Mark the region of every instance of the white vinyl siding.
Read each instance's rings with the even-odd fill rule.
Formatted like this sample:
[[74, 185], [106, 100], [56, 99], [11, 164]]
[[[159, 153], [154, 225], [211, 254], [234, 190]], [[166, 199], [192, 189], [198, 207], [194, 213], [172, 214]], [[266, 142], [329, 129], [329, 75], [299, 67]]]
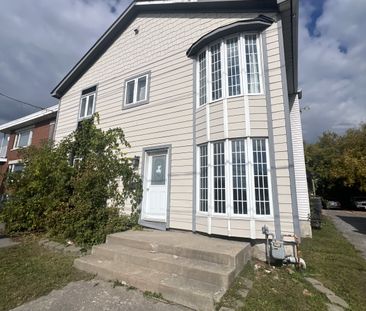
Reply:
[[265, 139], [253, 139], [253, 160], [254, 176], [255, 198], [256, 210], [256, 214], [261, 215], [269, 215], [270, 213], [269, 185], [268, 184], [268, 166], [267, 162], [266, 141]]
[[198, 99], [199, 107], [208, 102], [216, 101], [224, 97], [229, 97], [242, 95], [245, 93], [252, 95], [261, 95], [263, 91], [262, 88], [262, 74], [259, 38], [259, 34], [238, 34], [238, 35], [223, 39], [209, 46], [198, 55], [197, 62], [197, 68], [198, 80], [197, 78]]

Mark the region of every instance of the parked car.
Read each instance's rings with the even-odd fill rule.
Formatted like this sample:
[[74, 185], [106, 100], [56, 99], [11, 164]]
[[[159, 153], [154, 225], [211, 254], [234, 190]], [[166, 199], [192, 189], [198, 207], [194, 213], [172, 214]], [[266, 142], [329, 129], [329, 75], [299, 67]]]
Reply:
[[329, 200], [325, 202], [325, 208], [328, 209], [340, 209], [341, 207], [341, 206], [340, 202], [331, 200]]
[[352, 199], [353, 207], [360, 210], [366, 210], [366, 197], [355, 197]]

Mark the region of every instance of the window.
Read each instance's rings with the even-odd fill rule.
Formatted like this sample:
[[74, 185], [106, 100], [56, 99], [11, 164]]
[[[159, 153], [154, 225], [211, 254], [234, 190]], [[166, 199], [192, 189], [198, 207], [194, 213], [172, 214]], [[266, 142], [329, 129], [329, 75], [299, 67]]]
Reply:
[[125, 86], [125, 106], [129, 106], [139, 104], [147, 103], [148, 99], [148, 92], [149, 74], [145, 74], [132, 79], [126, 81]]
[[238, 217], [259, 217], [271, 215], [271, 206], [269, 176], [269, 166], [267, 158], [267, 138], [240, 138], [230, 140], [214, 142], [201, 145], [197, 148], [198, 155], [199, 175], [197, 180], [197, 184], [199, 188], [197, 200], [198, 212], [218, 214], [226, 214]]
[[256, 214], [261, 215], [266, 215], [270, 214], [269, 199], [268, 176], [267, 168], [266, 151], [266, 143], [265, 139], [253, 139], [253, 158], [254, 176], [255, 196]]
[[14, 144], [13, 149], [22, 148], [29, 146], [31, 144], [32, 136], [32, 131], [31, 129], [27, 129], [17, 132], [17, 133], [15, 137]]
[[213, 154], [214, 159], [213, 163], [214, 173], [214, 213], [226, 213], [226, 209], [225, 186], [225, 161], [224, 142], [218, 142], [213, 144], [214, 151]]
[[245, 143], [244, 139], [239, 139], [241, 140], [236, 140], [232, 141], [232, 166], [233, 188], [233, 210], [234, 214], [247, 214], [247, 198], [246, 179]]
[[211, 47], [211, 71], [212, 87], [211, 85], [212, 91], [212, 100], [216, 100], [222, 97], [222, 91], [221, 70], [221, 50], [220, 52], [221, 44], [217, 44]]
[[90, 118], [93, 114], [95, 110], [95, 104], [96, 90], [96, 86], [92, 87], [82, 91], [82, 93], [80, 105], [79, 118], [80, 120], [88, 118]]
[[206, 82], [206, 77], [207, 73], [206, 66], [206, 51], [199, 55], [199, 104], [202, 105], [206, 103], [207, 102], [207, 98], [206, 94], [207, 92], [206, 87], [207, 89]]
[[24, 164], [22, 163], [17, 163], [13, 164], [10, 164], [9, 167], [9, 171], [12, 172], [19, 172], [23, 171], [24, 167]]
[[246, 61], [247, 71], [246, 69], [247, 74], [248, 88], [248, 93], [260, 93], [260, 78], [259, 67], [258, 56], [257, 39], [257, 35], [246, 35], [245, 38]]
[[200, 107], [208, 102], [217, 100], [225, 96], [236, 96], [244, 94], [261, 94], [262, 90], [261, 83], [262, 78], [260, 60], [259, 35], [255, 34], [238, 34], [237, 36], [226, 38], [217, 43], [209, 46], [199, 54], [197, 60], [198, 88], [198, 102]]
[[229, 96], [238, 95], [241, 93], [240, 86], [240, 74], [239, 57], [238, 38], [234, 38], [227, 40], [226, 44], [227, 50], [227, 65], [228, 87], [228, 91]]
[[9, 138], [9, 134], [1, 133], [0, 134], [0, 158], [5, 158], [7, 155], [7, 150]]
[[208, 153], [207, 144], [205, 145], [200, 146], [200, 193], [199, 210], [202, 212], [207, 212], [208, 210]]

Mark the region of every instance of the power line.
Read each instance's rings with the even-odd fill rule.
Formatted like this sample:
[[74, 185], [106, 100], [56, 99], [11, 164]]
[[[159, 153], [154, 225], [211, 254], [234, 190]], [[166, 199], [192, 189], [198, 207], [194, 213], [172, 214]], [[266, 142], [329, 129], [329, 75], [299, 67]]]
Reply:
[[25, 105], [27, 105], [36, 109], [45, 110], [46, 108], [34, 105], [23, 101], [12, 97], [5, 94], [1, 92], [0, 91], [0, 96], [2, 96], [14, 101], [21, 103]]

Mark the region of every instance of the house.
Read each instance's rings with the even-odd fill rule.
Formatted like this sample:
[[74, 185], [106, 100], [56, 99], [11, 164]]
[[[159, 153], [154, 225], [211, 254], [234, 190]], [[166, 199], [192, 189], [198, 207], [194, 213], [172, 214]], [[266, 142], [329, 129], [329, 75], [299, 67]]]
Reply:
[[59, 114], [55, 130], [55, 142], [59, 141], [77, 128], [78, 122], [99, 113], [101, 129], [122, 127], [131, 146], [127, 153], [132, 157], [138, 157], [144, 190], [140, 222], [143, 226], [158, 229], [178, 229], [225, 237], [245, 238], [253, 242], [264, 239], [262, 228], [265, 224], [278, 237], [285, 235], [310, 236], [311, 232], [309, 220], [309, 204], [305, 170], [299, 103], [301, 92], [298, 88], [298, 0], [210, 0], [188, 1], [179, 0], [145, 1], [135, 0], [131, 4], [52, 91], [52, 96], [59, 99]]
[[21, 171], [23, 167], [21, 156], [19, 154], [19, 149], [27, 147], [31, 145], [39, 146], [45, 140], [53, 139], [56, 117], [58, 109], [58, 104], [35, 113], [30, 114], [23, 117], [4, 124], [0, 125], [0, 195], [4, 193], [3, 176], [8, 171]]

